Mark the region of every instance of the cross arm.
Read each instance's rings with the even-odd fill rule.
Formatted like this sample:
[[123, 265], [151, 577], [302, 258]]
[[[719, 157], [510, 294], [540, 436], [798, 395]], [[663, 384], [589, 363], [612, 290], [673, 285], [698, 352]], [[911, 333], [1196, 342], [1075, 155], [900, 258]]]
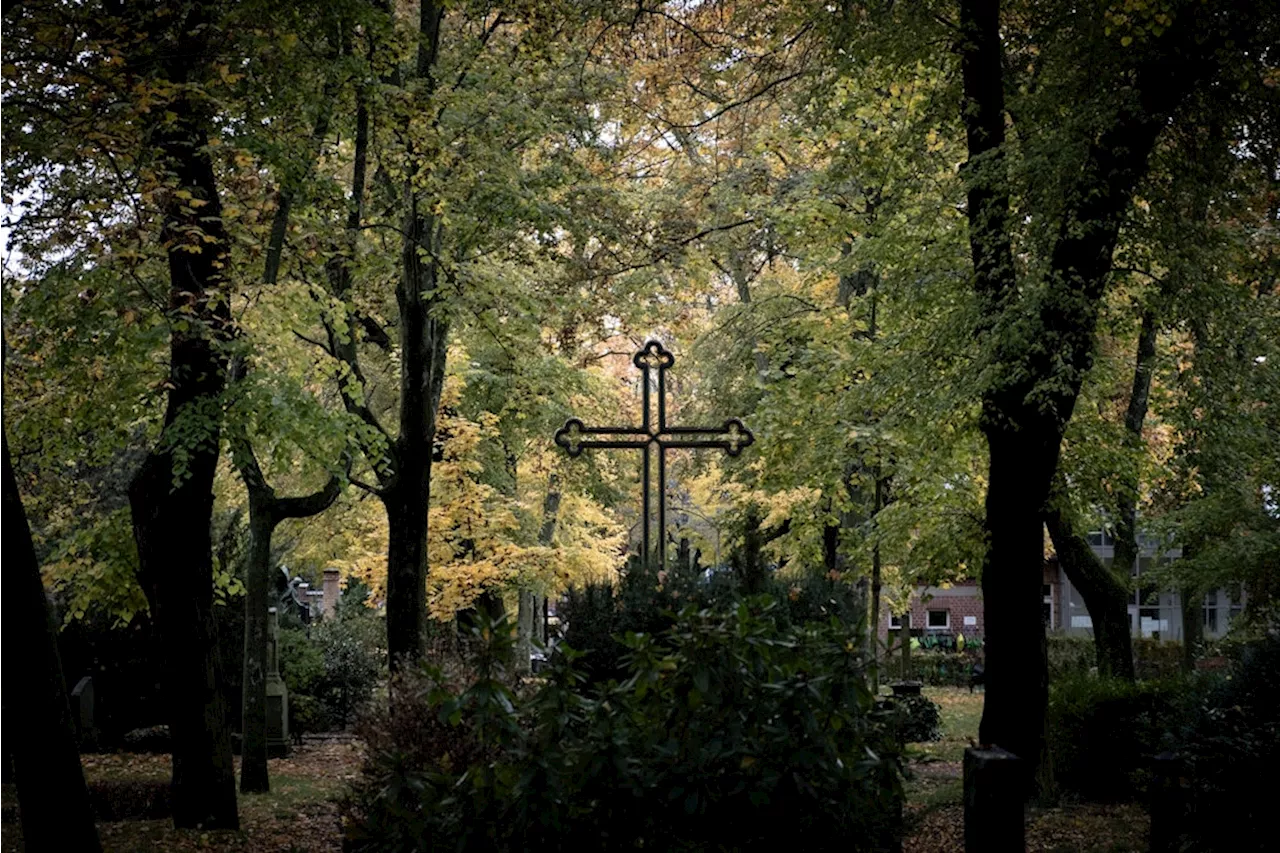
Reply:
[[554, 440], [557, 445], [565, 449], [571, 457], [577, 457], [586, 449], [644, 449], [652, 439], [641, 427], [586, 427], [580, 419], [571, 418], [556, 432]]
[[669, 427], [657, 436], [658, 443], [664, 448], [700, 448], [723, 449], [731, 456], [737, 456], [742, 449], [754, 444], [754, 435], [738, 418], [730, 418], [719, 427]]

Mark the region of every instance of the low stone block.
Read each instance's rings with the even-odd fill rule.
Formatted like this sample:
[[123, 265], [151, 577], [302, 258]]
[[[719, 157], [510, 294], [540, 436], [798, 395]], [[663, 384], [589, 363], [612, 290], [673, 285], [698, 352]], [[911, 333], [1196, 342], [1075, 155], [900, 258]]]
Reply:
[[1027, 782], [1024, 764], [1018, 756], [999, 748], [971, 748], [965, 750], [963, 766], [965, 853], [1025, 853], [1024, 803]]

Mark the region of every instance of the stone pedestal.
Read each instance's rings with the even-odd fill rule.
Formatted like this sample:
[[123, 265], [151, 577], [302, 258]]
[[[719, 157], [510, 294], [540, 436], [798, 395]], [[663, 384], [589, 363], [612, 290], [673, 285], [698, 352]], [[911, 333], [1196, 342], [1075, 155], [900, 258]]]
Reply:
[[1022, 759], [1000, 748], [981, 749], [970, 747], [964, 753], [963, 772], [965, 853], [1025, 853], [1024, 807], [1026, 774]]
[[1166, 752], [1155, 756], [1152, 763], [1153, 772], [1150, 809], [1151, 823], [1149, 850], [1153, 853], [1174, 853], [1182, 849], [1183, 826], [1186, 814], [1188, 798], [1181, 760], [1174, 753]]
[[278, 660], [278, 633], [277, 608], [269, 608], [267, 648], [266, 699], [266, 732], [268, 753], [269, 757], [281, 757], [289, 754], [291, 745], [288, 724], [289, 717], [287, 688], [279, 673]]

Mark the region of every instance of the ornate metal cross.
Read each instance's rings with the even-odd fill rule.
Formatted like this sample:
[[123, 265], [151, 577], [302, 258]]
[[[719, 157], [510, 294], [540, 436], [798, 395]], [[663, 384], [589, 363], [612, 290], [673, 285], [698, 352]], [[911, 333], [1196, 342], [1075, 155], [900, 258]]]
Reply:
[[[674, 356], [657, 341], [649, 341], [633, 358], [633, 364], [642, 371], [643, 414], [641, 426], [587, 427], [577, 418], [570, 418], [555, 435], [555, 443], [566, 449], [571, 457], [577, 457], [586, 449], [639, 449], [643, 453], [642, 476], [643, 483], [641, 560], [647, 568], [650, 564], [652, 498], [652, 460], [656, 456], [657, 478], [657, 524], [659, 569], [666, 568], [666, 449], [711, 448], [724, 450], [733, 457], [755, 441], [752, 432], [737, 418], [726, 419], [720, 427], [687, 427], [668, 425], [666, 417], [665, 372], [674, 365]], [[651, 371], [656, 371], [656, 418], [652, 414]]]

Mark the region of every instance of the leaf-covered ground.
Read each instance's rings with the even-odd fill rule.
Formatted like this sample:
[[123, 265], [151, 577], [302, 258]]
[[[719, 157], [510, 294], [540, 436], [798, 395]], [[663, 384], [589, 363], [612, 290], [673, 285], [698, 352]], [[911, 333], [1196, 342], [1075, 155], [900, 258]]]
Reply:
[[[962, 763], [964, 749], [977, 739], [984, 695], [957, 688], [926, 688], [926, 694], [941, 707], [943, 738], [937, 743], [911, 745], [913, 779], [908, 782], [907, 820], [910, 826], [903, 853], [960, 853], [964, 850]], [[1033, 808], [1028, 812], [1027, 845], [1028, 853], [1121, 853], [1146, 850], [1150, 818], [1139, 805], [1066, 804], [1051, 808]]]
[[[242, 829], [238, 832], [174, 830], [169, 819], [99, 822], [98, 826], [105, 853], [150, 853], [154, 851], [251, 851], [255, 853], [338, 853], [341, 849], [341, 833], [335, 799], [358, 770], [359, 746], [348, 741], [309, 742], [295, 749], [289, 758], [270, 760], [271, 793], [239, 796], [239, 806]], [[169, 755], [115, 754], [82, 756], [87, 781], [168, 780], [171, 772]], [[17, 799], [11, 785], [4, 786], [3, 851], [22, 850], [14, 803]]]

